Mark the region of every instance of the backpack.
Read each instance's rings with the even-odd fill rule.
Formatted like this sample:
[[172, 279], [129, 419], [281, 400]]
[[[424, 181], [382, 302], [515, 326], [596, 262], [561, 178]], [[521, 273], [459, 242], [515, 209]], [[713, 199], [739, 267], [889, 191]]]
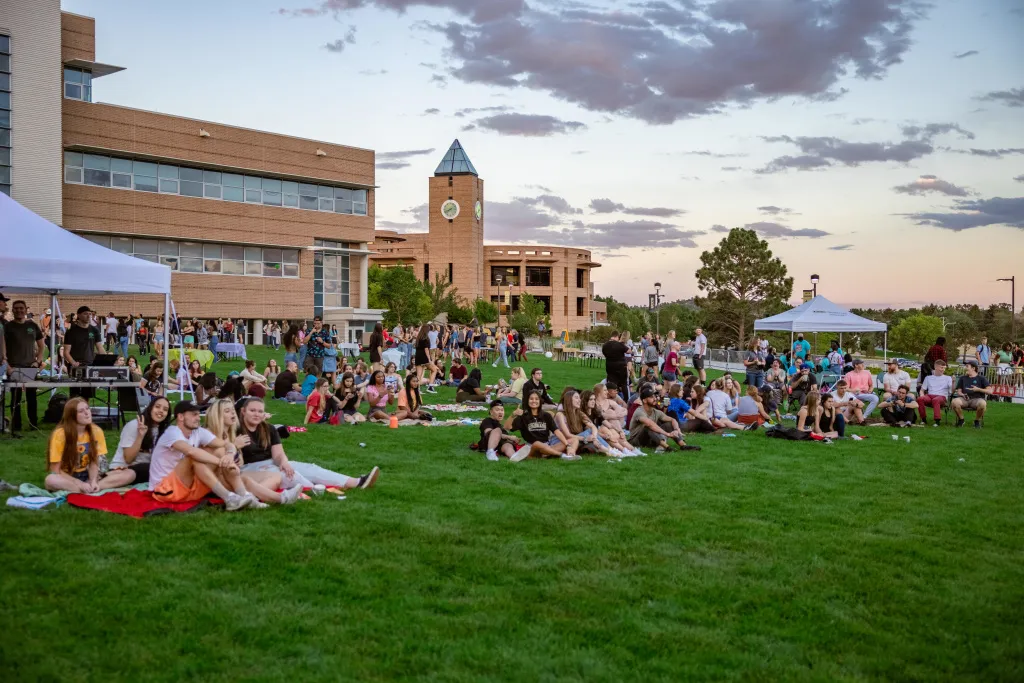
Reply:
[[56, 424], [60, 422], [62, 418], [65, 405], [69, 399], [67, 395], [56, 391], [50, 398], [44, 413], [43, 420], [46, 422]]

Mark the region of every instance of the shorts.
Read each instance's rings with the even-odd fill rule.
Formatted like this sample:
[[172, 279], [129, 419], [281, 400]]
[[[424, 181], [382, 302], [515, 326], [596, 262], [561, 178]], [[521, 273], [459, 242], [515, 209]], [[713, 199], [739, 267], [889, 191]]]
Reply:
[[196, 476], [191, 486], [186, 486], [181, 480], [176, 472], [172, 471], [151, 491], [155, 500], [170, 503], [198, 501], [210, 493], [210, 489]]
[[968, 399], [960, 398], [961, 405], [963, 409], [972, 411], [976, 411], [981, 408], [982, 405], [985, 404], [985, 399], [978, 398]]
[[77, 472], [71, 473], [71, 476], [78, 480], [82, 482], [87, 482], [89, 478], [88, 469]]
[[187, 344], [193, 344], [194, 342], [194, 337], [192, 336], [185, 336], [184, 339], [184, 343]]
[[136, 463], [123, 468], [116, 468], [119, 469], [128, 469], [134, 472], [135, 474], [134, 484], [141, 483], [148, 483], [149, 477], [150, 463]]
[[695, 355], [692, 359], [693, 366], [695, 369], [702, 370], [704, 369], [704, 361], [703, 356], [699, 356]]
[[557, 446], [562, 443], [556, 434], [552, 434], [547, 442], [547, 445], [553, 447]]
[[677, 377], [676, 373], [670, 372], [662, 372], [662, 376], [665, 381], [672, 382], [676, 381]]

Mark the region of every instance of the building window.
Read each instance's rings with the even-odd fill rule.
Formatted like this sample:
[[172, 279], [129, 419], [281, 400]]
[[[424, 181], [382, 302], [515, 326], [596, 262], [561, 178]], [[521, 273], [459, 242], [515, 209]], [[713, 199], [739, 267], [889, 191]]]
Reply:
[[[346, 253], [342, 254], [318, 251], [314, 255], [314, 313], [322, 316], [324, 309], [333, 309], [350, 307], [350, 256]], [[340, 243], [317, 240], [314, 246], [329, 246]], [[348, 248], [339, 246], [334, 248]]]
[[92, 87], [91, 83], [92, 79], [91, 72], [86, 70], [69, 67], [64, 67], [64, 97], [88, 102], [92, 102]]
[[12, 182], [11, 125], [11, 51], [10, 36], [0, 34], [0, 191], [10, 196]]
[[453, 263], [449, 263], [448, 266], [448, 283], [452, 283], [454, 279], [454, 276]]
[[586, 288], [585, 287], [586, 272], [585, 269], [576, 269], [576, 287], [580, 289]]
[[544, 315], [551, 315], [551, 296], [535, 296], [534, 298], [542, 304], [544, 308]]
[[299, 251], [295, 249], [267, 248], [256, 246], [246, 246], [171, 240], [160, 240], [122, 236], [99, 235], [83, 233], [82, 237], [107, 248], [148, 261], [166, 265], [174, 271], [201, 274], [246, 275], [271, 277], [299, 278]]
[[429, 263], [424, 263], [424, 274], [423, 278], [424, 282], [430, 282], [430, 267]]
[[[363, 216], [367, 215], [367, 190], [308, 184], [260, 176], [243, 175], [168, 164], [161, 164], [108, 156], [66, 151], [64, 155], [64, 177], [66, 183], [91, 185], [139, 191], [173, 194], [184, 196]], [[7, 143], [9, 147], [9, 130], [3, 131], [4, 95], [7, 95], [7, 117], [9, 121], [9, 93], [2, 91], [4, 74], [0, 73], [0, 147], [4, 144], [3, 132], [7, 132]]]
[[520, 282], [520, 270], [518, 266], [514, 267], [498, 266], [491, 266], [491, 285], [494, 286], [519, 286]]
[[491, 295], [490, 299], [492, 303], [498, 306], [499, 310], [499, 315], [509, 315], [510, 312], [515, 312], [519, 309], [519, 301], [520, 297], [514, 294], [511, 298], [511, 311], [506, 303], [506, 298], [504, 294], [500, 295]]
[[576, 302], [576, 314], [579, 318], [585, 316], [585, 297], [577, 297]]
[[551, 284], [551, 267], [534, 267], [526, 266], [526, 286], [533, 286], [549, 287]]

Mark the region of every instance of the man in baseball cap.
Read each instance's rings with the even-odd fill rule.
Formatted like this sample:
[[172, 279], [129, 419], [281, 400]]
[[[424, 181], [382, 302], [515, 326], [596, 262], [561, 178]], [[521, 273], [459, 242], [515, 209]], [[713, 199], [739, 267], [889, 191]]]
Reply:
[[699, 446], [689, 446], [685, 443], [678, 422], [657, 408], [658, 392], [653, 387], [645, 386], [640, 393], [641, 405], [634, 411], [629, 424], [630, 444], [636, 448], [647, 446], [656, 448], [656, 453], [669, 452], [668, 442], [670, 438], [678, 445], [681, 450], [700, 450]]

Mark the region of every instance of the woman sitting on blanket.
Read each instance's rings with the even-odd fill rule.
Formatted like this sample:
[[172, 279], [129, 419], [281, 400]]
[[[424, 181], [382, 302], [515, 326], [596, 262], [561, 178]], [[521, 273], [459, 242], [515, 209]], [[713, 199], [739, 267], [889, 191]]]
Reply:
[[266, 473], [280, 474], [282, 487], [300, 486], [305, 489], [318, 485], [348, 489], [373, 487], [380, 473], [379, 467], [374, 466], [370, 472], [357, 478], [337, 473], [314, 464], [289, 460], [283, 448], [278, 430], [267, 422], [264, 402], [251, 397], [244, 399], [240, 412], [240, 434], [241, 452], [245, 463], [242, 467], [243, 478]]
[[606, 426], [624, 436], [625, 421], [628, 414], [628, 409], [618, 392], [618, 388], [614, 383], [600, 384], [594, 386], [593, 391], [595, 396], [597, 408], [600, 412]]
[[342, 377], [335, 392], [335, 398], [339, 401], [338, 410], [342, 415], [342, 419], [349, 424], [354, 424], [364, 422], [366, 418], [359, 411], [362, 398], [362, 393], [355, 383], [354, 375], [350, 372], [346, 372]]
[[189, 375], [193, 384], [200, 381], [204, 373], [199, 360], [193, 359], [189, 365]]
[[48, 491], [68, 491], [72, 493], [94, 493], [98, 491], [116, 488], [130, 484], [135, 474], [129, 470], [116, 470], [101, 476], [99, 469], [99, 458], [108, 452], [102, 430], [92, 423], [92, 415], [88, 402], [80, 396], [67, 401], [60, 421], [51, 435], [48, 446], [48, 473], [43, 484]]
[[396, 416], [399, 421], [406, 420], [414, 420], [428, 422], [434, 419], [431, 413], [424, 411], [419, 389], [420, 377], [414, 374], [403, 389], [398, 392]]
[[643, 454], [640, 450], [630, 445], [627, 438], [623, 432], [607, 426], [601, 413], [597, 408], [596, 396], [591, 390], [586, 390], [580, 393], [581, 410], [584, 414], [597, 429], [597, 434], [604, 439], [615, 449], [624, 453], [638, 455]]
[[457, 389], [456, 399], [456, 403], [475, 402], [482, 402], [486, 399], [487, 393], [481, 385], [482, 381], [482, 374], [479, 368], [473, 368], [466, 379], [460, 383]]
[[559, 401], [560, 408], [555, 415], [556, 424], [561, 432], [566, 435], [572, 435], [579, 439], [581, 448], [587, 452], [613, 456], [622, 456], [621, 452], [612, 448], [607, 441], [597, 434], [597, 429], [582, 410], [582, 400], [578, 390], [567, 386], [563, 391]]
[[363, 389], [363, 394], [369, 405], [367, 416], [369, 420], [388, 421], [390, 417], [388, 407], [394, 403], [396, 392], [387, 387], [384, 380], [384, 373], [378, 370], [372, 373], [366, 387]]
[[326, 424], [330, 417], [332, 404], [329, 399], [330, 395], [330, 385], [327, 379], [321, 378], [317, 380], [313, 389], [306, 401], [306, 413], [303, 424]]
[[[542, 400], [539, 393], [530, 391], [524, 399], [525, 408], [517, 408], [506, 421], [503, 427], [507, 430], [517, 430], [530, 447], [529, 451], [524, 451], [527, 455], [522, 457], [534, 457], [543, 458], [560, 457], [566, 460], [580, 460], [581, 458], [576, 452], [580, 441], [574, 436], [565, 434], [559, 430], [552, 415], [542, 409]], [[518, 459], [522, 455], [517, 453]]]
[[[244, 464], [242, 449], [252, 443], [251, 437], [246, 434], [238, 435], [238, 417], [233, 403], [226, 399], [217, 399], [211, 403], [206, 415], [206, 428], [225, 444], [226, 454], [233, 457], [240, 469]], [[294, 485], [278, 493], [277, 489], [282, 486], [282, 477], [280, 472], [242, 472], [241, 477], [245, 488], [259, 499], [259, 504], [252, 504], [248, 507], [267, 507], [269, 503], [280, 504], [294, 504], [303, 490], [301, 485]]]
[[514, 404], [521, 404], [523, 387], [527, 379], [523, 367], [517, 367], [512, 368], [510, 377], [511, 383], [500, 388], [497, 396], [503, 403]]
[[405, 386], [401, 376], [397, 371], [397, 365], [393, 362], [388, 362], [385, 367], [385, 385], [389, 388], [393, 389], [396, 394]]
[[127, 423], [121, 432], [117, 450], [110, 464], [110, 471], [124, 470], [132, 473], [133, 478], [129, 483], [147, 483], [149, 479], [149, 465], [154, 445], [171, 423], [171, 409], [168, 400], [162, 396], [153, 399], [145, 409], [139, 413], [137, 419]]

